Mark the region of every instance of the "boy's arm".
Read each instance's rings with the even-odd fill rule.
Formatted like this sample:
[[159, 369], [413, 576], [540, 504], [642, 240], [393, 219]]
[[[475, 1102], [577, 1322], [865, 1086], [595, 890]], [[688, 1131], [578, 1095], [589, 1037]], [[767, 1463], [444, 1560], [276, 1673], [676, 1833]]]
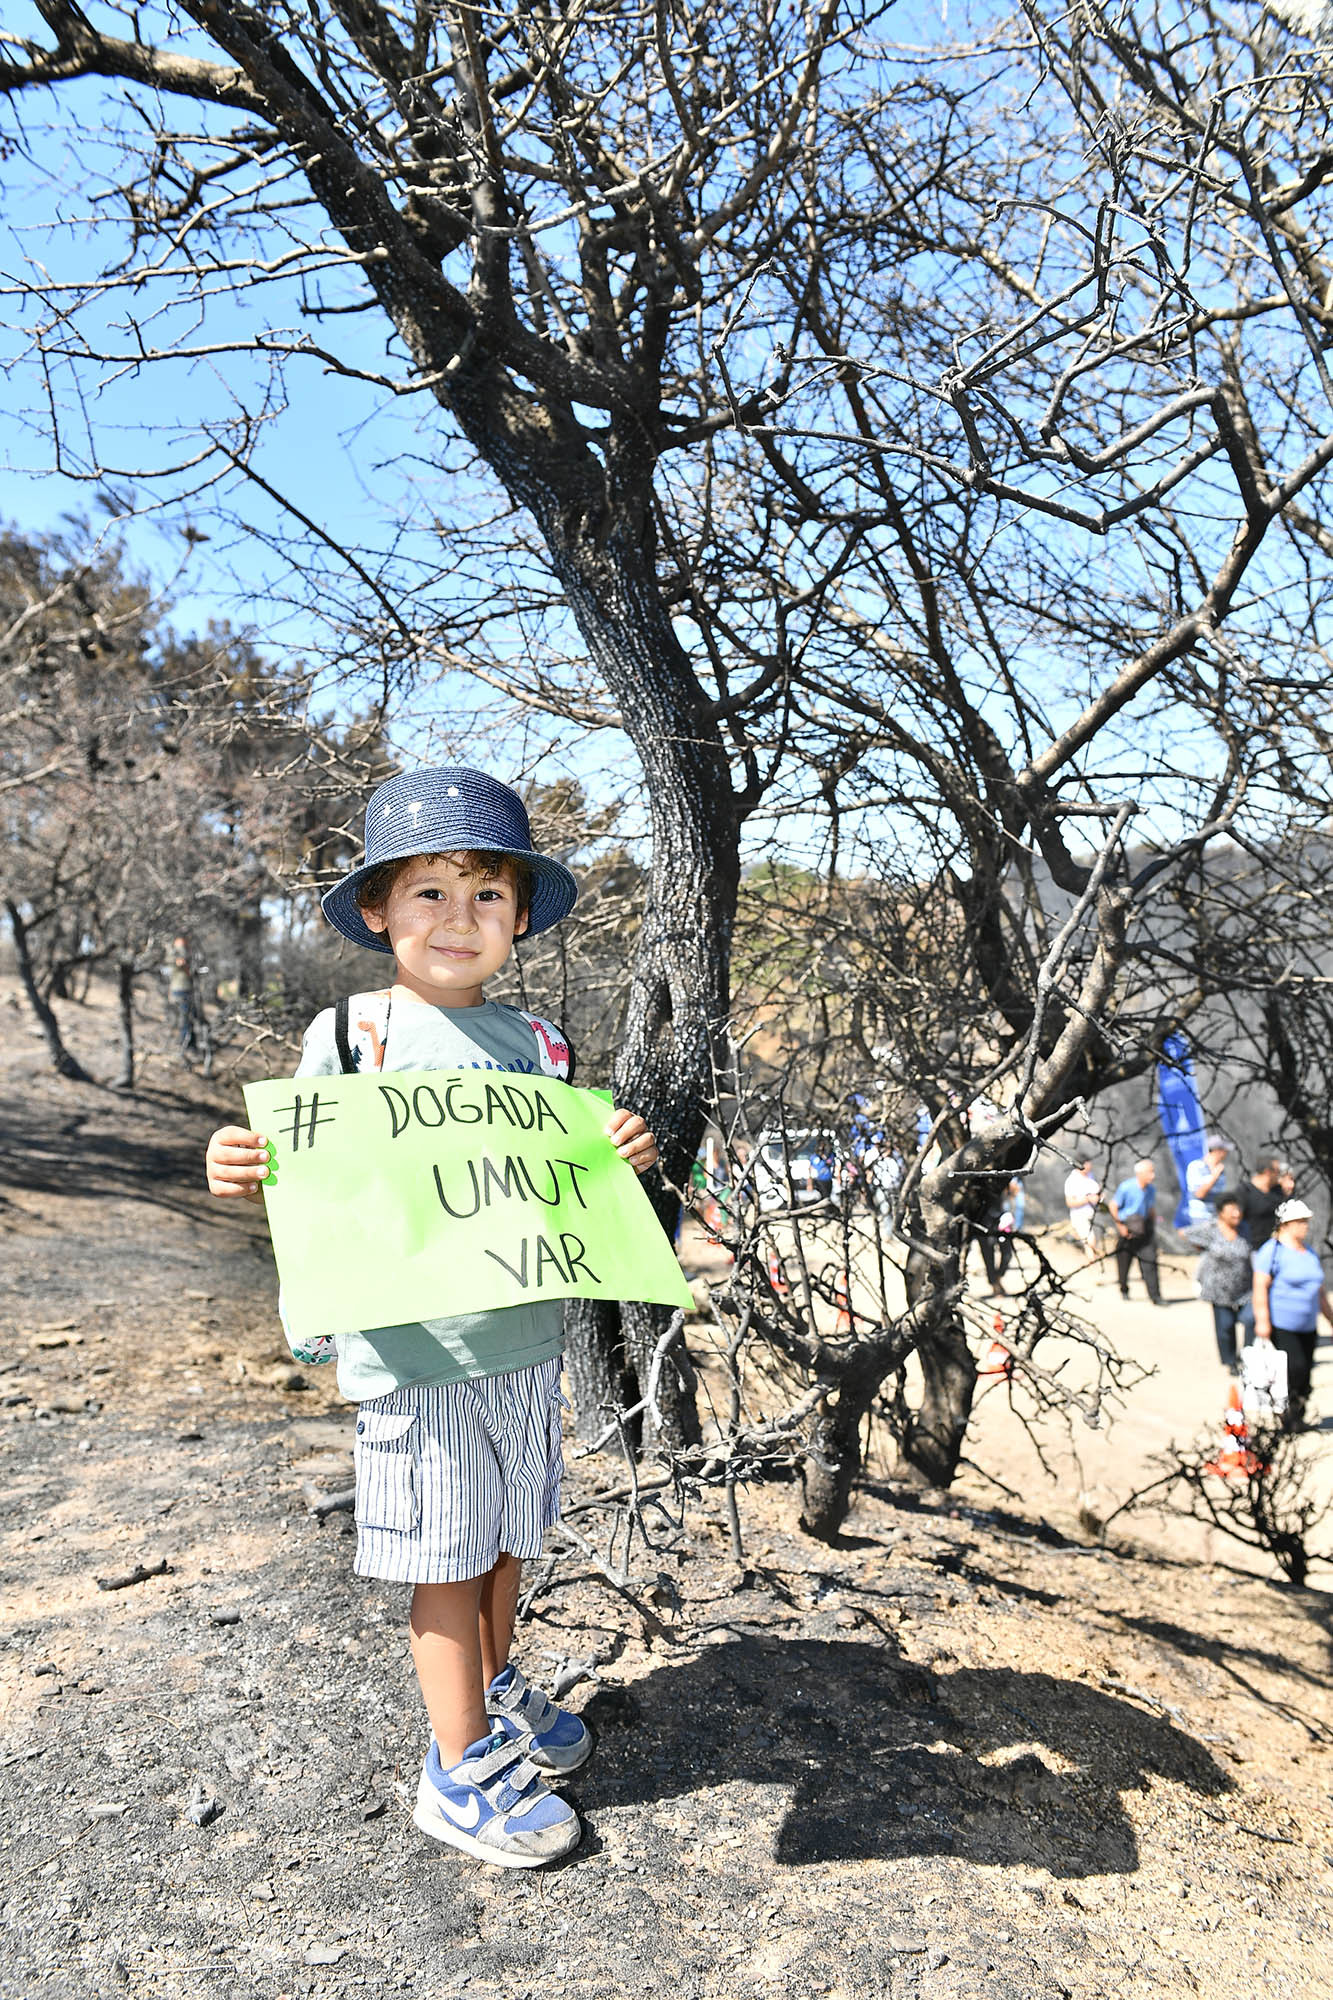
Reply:
[[642, 1117], [623, 1108], [613, 1110], [604, 1130], [614, 1141], [618, 1153], [632, 1165], [636, 1173], [643, 1174], [656, 1164], [659, 1156], [655, 1136]]
[[[206, 1151], [206, 1175], [209, 1191], [218, 1198], [260, 1197], [260, 1186], [268, 1174], [273, 1151], [265, 1135], [232, 1125], [213, 1132]], [[295, 1072], [297, 1076], [335, 1074], [339, 1069], [333, 1029], [334, 1009], [326, 1009], [312, 1021], [303, 1038], [302, 1055]]]
[[209, 1192], [218, 1198], [259, 1197], [261, 1185], [270, 1171], [272, 1149], [265, 1136], [239, 1127], [224, 1127], [214, 1132], [209, 1141], [206, 1153], [206, 1175]]

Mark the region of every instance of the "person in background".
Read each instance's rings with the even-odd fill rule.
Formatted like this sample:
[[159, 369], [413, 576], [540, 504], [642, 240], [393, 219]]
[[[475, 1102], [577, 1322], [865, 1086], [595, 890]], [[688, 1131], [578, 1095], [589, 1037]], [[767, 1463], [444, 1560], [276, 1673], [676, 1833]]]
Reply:
[[1242, 1207], [1243, 1227], [1252, 1249], [1256, 1251], [1273, 1235], [1277, 1210], [1292, 1193], [1294, 1184], [1284, 1163], [1274, 1155], [1260, 1160], [1253, 1169], [1249, 1180], [1242, 1184], [1239, 1193]]
[[1147, 1158], [1137, 1161], [1133, 1174], [1118, 1185], [1108, 1205], [1118, 1238], [1115, 1253], [1120, 1295], [1127, 1300], [1130, 1266], [1136, 1260], [1151, 1302], [1155, 1307], [1163, 1304], [1159, 1289], [1155, 1229], [1155, 1163]]
[[1007, 1185], [1004, 1195], [1004, 1207], [1001, 1212], [998, 1225], [999, 1242], [995, 1268], [994, 1290], [998, 1293], [1004, 1293], [1003, 1280], [1014, 1255], [1016, 1233], [1022, 1229], [1025, 1213], [1025, 1193], [1021, 1179], [1015, 1176]]
[[1238, 1196], [1223, 1195], [1214, 1217], [1190, 1232], [1190, 1239], [1203, 1251], [1197, 1271], [1200, 1297], [1211, 1305], [1219, 1358], [1233, 1378], [1239, 1373], [1238, 1330], [1253, 1330], [1252, 1295], [1252, 1255], [1250, 1246], [1241, 1229], [1242, 1209]]
[[1063, 1193], [1071, 1229], [1076, 1239], [1084, 1248], [1084, 1267], [1099, 1260], [1102, 1253], [1097, 1221], [1097, 1214], [1102, 1194], [1101, 1186], [1092, 1172], [1093, 1156], [1085, 1153], [1065, 1179]]
[[1333, 1325], [1333, 1312], [1320, 1259], [1307, 1245], [1312, 1210], [1299, 1200], [1286, 1200], [1276, 1211], [1274, 1234], [1253, 1254], [1253, 1317], [1256, 1340], [1269, 1340], [1288, 1358], [1288, 1402], [1284, 1428], [1301, 1428], [1310, 1389], [1320, 1313]]
[[1218, 1135], [1209, 1135], [1206, 1140], [1204, 1156], [1190, 1163], [1186, 1171], [1186, 1191], [1188, 1199], [1187, 1226], [1192, 1228], [1211, 1224], [1225, 1187], [1225, 1174], [1227, 1155], [1230, 1149], [1228, 1143]]
[[811, 1190], [820, 1202], [832, 1201], [834, 1187], [835, 1162], [832, 1150], [827, 1142], [821, 1141], [814, 1148], [811, 1155]]
[[174, 939], [167, 983], [168, 1007], [175, 1013], [178, 1037], [178, 1052], [183, 1061], [197, 1051], [195, 1023], [194, 980], [188, 939], [181, 936]]

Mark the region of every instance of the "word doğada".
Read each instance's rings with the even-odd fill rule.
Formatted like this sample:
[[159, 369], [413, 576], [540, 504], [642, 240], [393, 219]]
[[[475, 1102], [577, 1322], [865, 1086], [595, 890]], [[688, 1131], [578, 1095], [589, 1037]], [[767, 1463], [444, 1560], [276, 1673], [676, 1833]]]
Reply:
[[548, 1123], [567, 1136], [567, 1129], [541, 1089], [530, 1085], [524, 1090], [511, 1085], [483, 1084], [484, 1101], [478, 1101], [476, 1077], [457, 1077], [443, 1082], [440, 1090], [428, 1084], [417, 1085], [410, 1094], [386, 1083], [378, 1086], [390, 1116], [394, 1140], [414, 1122], [430, 1130], [449, 1122], [468, 1124], [505, 1122], [510, 1128], [544, 1130]]

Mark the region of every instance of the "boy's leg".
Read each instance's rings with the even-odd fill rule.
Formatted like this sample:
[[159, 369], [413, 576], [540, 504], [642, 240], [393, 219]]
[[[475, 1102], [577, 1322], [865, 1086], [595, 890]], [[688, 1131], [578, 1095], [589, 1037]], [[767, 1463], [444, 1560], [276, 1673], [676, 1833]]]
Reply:
[[416, 1584], [410, 1612], [411, 1648], [420, 1688], [444, 1765], [456, 1765], [470, 1745], [489, 1734], [492, 1727], [486, 1714], [480, 1620], [481, 1597], [489, 1577], [479, 1577], [460, 1582]]
[[414, 1822], [427, 1835], [500, 1867], [541, 1867], [570, 1853], [582, 1835], [577, 1813], [548, 1788], [519, 1729], [488, 1717], [483, 1683], [481, 1599], [496, 1572], [459, 1583], [419, 1583], [414, 1590], [410, 1621], [413, 1658], [435, 1738], [427, 1754], [418, 1785]]
[[530, 1684], [510, 1656], [522, 1570], [521, 1558], [502, 1553], [483, 1583], [480, 1605], [480, 1638], [489, 1715], [521, 1731], [531, 1759], [540, 1771], [551, 1777], [567, 1776], [585, 1763], [593, 1748], [592, 1735], [578, 1716], [562, 1709]]
[[468, 1746], [490, 1732], [484, 1691], [509, 1662], [522, 1570], [521, 1559], [502, 1553], [491, 1571], [482, 1576], [457, 1583], [418, 1584], [414, 1590], [410, 1620], [413, 1659], [432, 1728], [446, 1764], [456, 1763]]
[[509, 1663], [522, 1573], [522, 1559], [502, 1552], [491, 1571], [482, 1579], [479, 1604], [480, 1645], [483, 1680], [487, 1687]]

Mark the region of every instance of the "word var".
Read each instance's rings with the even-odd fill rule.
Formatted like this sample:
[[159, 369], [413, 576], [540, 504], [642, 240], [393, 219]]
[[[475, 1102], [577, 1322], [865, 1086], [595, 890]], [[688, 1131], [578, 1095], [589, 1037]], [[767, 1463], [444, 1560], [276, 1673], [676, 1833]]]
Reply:
[[535, 1242], [535, 1252], [532, 1261], [532, 1283], [541, 1290], [549, 1274], [560, 1288], [565, 1288], [576, 1283], [580, 1274], [594, 1285], [601, 1281], [587, 1263], [585, 1245], [579, 1237], [571, 1232], [560, 1232], [560, 1253], [554, 1248], [543, 1234], [537, 1233], [533, 1239], [522, 1238], [519, 1245], [519, 1262], [516, 1266], [489, 1248], [484, 1254], [498, 1264], [525, 1290], [529, 1288], [529, 1242]]

